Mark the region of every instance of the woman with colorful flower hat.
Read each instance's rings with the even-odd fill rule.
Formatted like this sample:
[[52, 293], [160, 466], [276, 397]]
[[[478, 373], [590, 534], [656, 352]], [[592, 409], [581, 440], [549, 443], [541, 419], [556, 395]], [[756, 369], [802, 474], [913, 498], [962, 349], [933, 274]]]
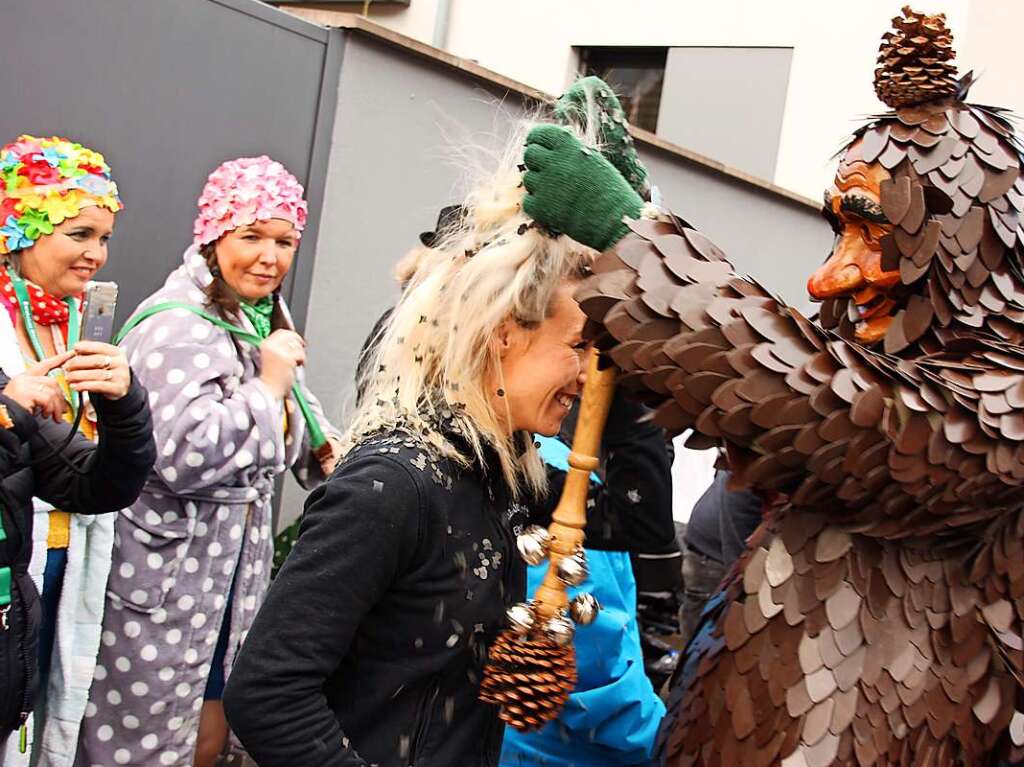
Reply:
[[[0, 149], [0, 329], [0, 369], [11, 378], [73, 348], [79, 353], [50, 374], [68, 402], [63, 415], [69, 422], [80, 407], [83, 411], [79, 429], [89, 439], [96, 440], [96, 410], [83, 391], [114, 400], [124, 398], [133, 382], [125, 354], [112, 345], [79, 340], [83, 290], [105, 263], [116, 214], [123, 207], [107, 164], [101, 154], [63, 138], [38, 138], [26, 135]], [[76, 730], [83, 716], [100, 638], [99, 621], [102, 614], [114, 532], [114, 513], [88, 516], [74, 515], [36, 498], [29, 572], [41, 594], [42, 615], [38, 661], [47, 717], [26, 723], [16, 757], [8, 744], [8, 765], [28, 760], [29, 744], [36, 741], [36, 751], [73, 750]]]
[[275, 479], [290, 467], [304, 486], [318, 483], [334, 466], [337, 438], [302, 378], [306, 343], [291, 327], [287, 308], [278, 290], [292, 264], [308, 212], [301, 185], [281, 164], [265, 156], [226, 161], [211, 174], [200, 197], [193, 242], [162, 288], [143, 302], [125, 327], [123, 345], [151, 396], [158, 459], [143, 495], [119, 517], [100, 656], [75, 764], [213, 765], [225, 745], [228, 731], [220, 701], [226, 675], [269, 584], [273, 550], [271, 507]]

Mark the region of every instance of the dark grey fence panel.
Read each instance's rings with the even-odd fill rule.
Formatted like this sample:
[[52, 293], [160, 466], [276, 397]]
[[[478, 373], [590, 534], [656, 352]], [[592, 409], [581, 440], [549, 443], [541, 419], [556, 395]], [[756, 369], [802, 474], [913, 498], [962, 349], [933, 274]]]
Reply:
[[[0, 38], [0, 141], [7, 142], [22, 133], [67, 135], [106, 154], [127, 206], [118, 218], [110, 259], [100, 276], [120, 282], [122, 290], [118, 316], [123, 320], [138, 301], [158, 286], [189, 244], [196, 200], [208, 172], [219, 162], [236, 156], [266, 153], [281, 161], [305, 182], [309, 175], [318, 117], [333, 116], [333, 107], [319, 111], [329, 32], [251, 0], [5, 0]], [[313, 207], [311, 233], [298, 257], [312, 259], [320, 206]], [[321, 189], [310, 190], [318, 200]]]

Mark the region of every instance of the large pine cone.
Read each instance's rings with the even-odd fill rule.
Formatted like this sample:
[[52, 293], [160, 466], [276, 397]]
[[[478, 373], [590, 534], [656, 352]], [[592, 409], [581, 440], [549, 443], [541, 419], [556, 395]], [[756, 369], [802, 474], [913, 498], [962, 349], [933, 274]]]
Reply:
[[537, 729], [558, 716], [577, 680], [574, 649], [572, 645], [561, 647], [546, 639], [524, 640], [509, 630], [500, 634], [490, 650], [479, 697], [481, 701], [500, 706], [499, 718], [520, 731], [529, 731]]
[[904, 16], [892, 19], [895, 30], [884, 34], [877, 61], [880, 65], [875, 71], [875, 91], [881, 101], [894, 108], [930, 101], [955, 93], [957, 89], [956, 79], [957, 69], [953, 61], [952, 34], [946, 25], [944, 13], [932, 16], [913, 11], [908, 5], [902, 8]]

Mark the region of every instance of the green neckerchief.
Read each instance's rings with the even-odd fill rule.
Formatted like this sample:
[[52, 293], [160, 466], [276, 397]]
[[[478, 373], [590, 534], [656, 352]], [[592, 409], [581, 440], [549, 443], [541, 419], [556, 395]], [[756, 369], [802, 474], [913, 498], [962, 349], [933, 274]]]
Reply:
[[258, 300], [254, 303], [248, 303], [243, 301], [239, 303], [240, 308], [252, 324], [257, 334], [261, 339], [265, 339], [270, 335], [271, 329], [271, 318], [274, 306], [274, 303], [271, 297], [267, 296]]

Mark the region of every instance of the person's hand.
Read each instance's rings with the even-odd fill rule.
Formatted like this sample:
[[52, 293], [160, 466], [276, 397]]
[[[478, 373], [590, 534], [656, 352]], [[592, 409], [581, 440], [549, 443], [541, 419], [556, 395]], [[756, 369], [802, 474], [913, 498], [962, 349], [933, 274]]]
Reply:
[[577, 80], [554, 104], [553, 111], [556, 118], [561, 124], [577, 126], [585, 134], [592, 121], [597, 122], [594, 127], [600, 146], [601, 154], [612, 163], [636, 192], [643, 197], [649, 190], [648, 171], [640, 159], [629, 131], [629, 123], [619, 100], [610, 86], [599, 77], [589, 76]]
[[125, 352], [118, 347], [110, 344], [93, 341], [80, 341], [75, 346], [75, 355], [64, 367], [66, 381], [72, 390], [102, 396], [110, 400], [118, 400], [125, 396], [130, 388], [131, 372]]
[[568, 130], [552, 125], [539, 125], [532, 130], [527, 139], [524, 161], [527, 170], [522, 179], [527, 192], [523, 202], [523, 211], [538, 223], [554, 232], [566, 234], [574, 240], [601, 251], [616, 243], [629, 230], [623, 222], [623, 216], [638, 218], [644, 202], [613, 165], [598, 152], [587, 148]]
[[286, 398], [295, 380], [296, 367], [305, 363], [305, 343], [302, 337], [294, 331], [281, 329], [270, 334], [259, 346], [261, 357], [260, 378], [269, 389], [280, 399]]
[[59, 423], [69, 406], [58, 382], [53, 378], [48, 376], [49, 372], [60, 367], [75, 356], [76, 351], [69, 351], [64, 353], [47, 358], [36, 364], [27, 368], [25, 372], [11, 378], [2, 393], [28, 411], [45, 418], [51, 418]]
[[329, 435], [326, 437], [327, 442], [318, 453], [317, 457], [322, 471], [325, 477], [329, 477], [333, 472], [341, 456], [341, 441], [335, 436]]

